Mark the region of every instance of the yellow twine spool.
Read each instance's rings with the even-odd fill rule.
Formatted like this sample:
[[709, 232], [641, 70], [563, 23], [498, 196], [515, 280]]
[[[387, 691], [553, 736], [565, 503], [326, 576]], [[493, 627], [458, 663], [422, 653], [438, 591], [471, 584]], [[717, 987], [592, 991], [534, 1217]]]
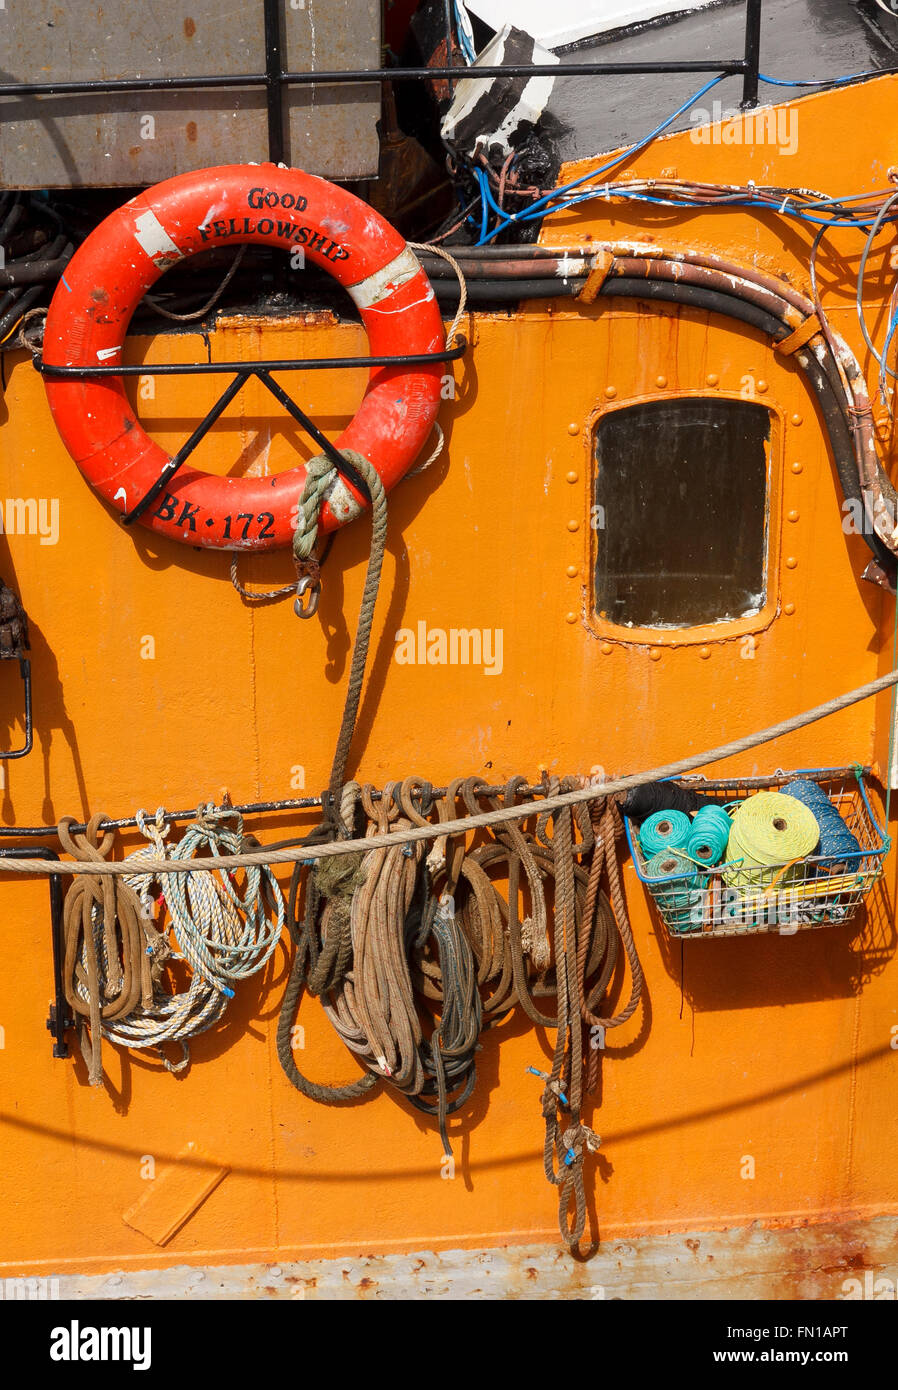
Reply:
[[[775, 792], [762, 792], [745, 800], [736, 808], [727, 848], [727, 861], [735, 866], [723, 874], [726, 882], [733, 886], [762, 886], [770, 883], [782, 866], [788, 866], [812, 853], [818, 844], [820, 832], [816, 818], [807, 806], [787, 794]], [[779, 880], [785, 882], [792, 876], [787, 874]]]

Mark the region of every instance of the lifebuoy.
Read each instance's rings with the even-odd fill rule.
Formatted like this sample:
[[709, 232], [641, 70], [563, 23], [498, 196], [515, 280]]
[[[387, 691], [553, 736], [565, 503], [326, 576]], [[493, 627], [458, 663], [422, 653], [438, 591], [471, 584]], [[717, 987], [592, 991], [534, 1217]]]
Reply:
[[[105, 219], [77, 250], [54, 294], [45, 325], [43, 356], [46, 366], [120, 365], [127, 325], [140, 299], [167, 268], [204, 249], [248, 241], [303, 251], [306, 257], [335, 277], [357, 304], [373, 356], [438, 353], [446, 342], [441, 318], [429, 279], [402, 237], [376, 212], [353, 195], [304, 172], [267, 164], [223, 166], [178, 176], [146, 190]], [[269, 477], [229, 477], [197, 471], [188, 460], [140, 520], [147, 527], [182, 543], [225, 549], [275, 549], [291, 544], [296, 507], [307, 474], [303, 465]], [[170, 458], [141, 428], [118, 376], [81, 379], [45, 378], [49, 406], [64, 444], [91, 486], [118, 511], [128, 513], [146, 494]], [[373, 368], [360, 406], [349, 427], [333, 442], [342, 450], [356, 450], [374, 465], [388, 490], [406, 473], [429, 435], [438, 412], [443, 363]], [[350, 520], [365, 504], [361, 494], [340, 478], [335, 482], [322, 509], [320, 527], [328, 532]]]

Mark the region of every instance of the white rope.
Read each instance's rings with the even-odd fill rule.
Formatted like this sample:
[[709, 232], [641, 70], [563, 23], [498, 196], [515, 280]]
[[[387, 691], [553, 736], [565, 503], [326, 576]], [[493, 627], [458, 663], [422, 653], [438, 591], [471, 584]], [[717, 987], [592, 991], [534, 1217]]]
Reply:
[[[244, 893], [239, 895], [228, 870], [195, 869], [185, 877], [152, 870], [151, 865], [167, 862], [169, 847], [164, 843], [169, 832], [161, 807], [152, 822], [143, 810], [137, 812], [137, 825], [150, 843], [126, 858], [119, 867], [140, 900], [149, 950], [153, 955], [153, 1001], [150, 1007], [139, 1006], [125, 1018], [103, 1026], [103, 1036], [116, 1044], [138, 1050], [157, 1049], [167, 1070], [181, 1072], [190, 1062], [187, 1041], [219, 1021], [235, 991], [230, 985], [261, 970], [279, 944], [285, 920], [284, 899], [270, 869], [252, 867], [247, 871]], [[191, 859], [205, 846], [213, 859], [224, 849], [238, 853], [244, 843], [241, 817], [231, 810], [216, 811], [200, 806], [197, 820], [188, 827], [177, 849], [182, 858]], [[187, 962], [191, 977], [187, 990], [172, 993], [163, 986], [162, 973], [167, 960]], [[93, 918], [101, 991], [104, 987], [108, 970], [102, 914], [95, 908]], [[168, 910], [172, 934], [181, 952], [174, 952], [167, 937], [153, 924], [157, 911]], [[173, 1063], [162, 1051], [163, 1043], [178, 1042], [182, 1050], [181, 1060]], [[79, 994], [86, 998], [85, 986], [76, 984]], [[270, 920], [266, 908], [266, 899], [274, 914]]]

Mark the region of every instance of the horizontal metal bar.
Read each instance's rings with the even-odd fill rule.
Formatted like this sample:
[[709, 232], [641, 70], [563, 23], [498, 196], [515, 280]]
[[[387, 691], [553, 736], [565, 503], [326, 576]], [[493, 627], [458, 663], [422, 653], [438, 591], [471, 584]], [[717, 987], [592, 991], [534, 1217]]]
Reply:
[[746, 69], [745, 58], [729, 60], [686, 60], [682, 62], [627, 62], [536, 64], [516, 64], [493, 66], [457, 67], [391, 68], [351, 72], [286, 73], [284, 79], [288, 83], [319, 82], [325, 84], [370, 80], [417, 80], [453, 78], [457, 80], [489, 80], [499, 76], [552, 77], [610, 75], [666, 74], [700, 72], [716, 72], [741, 75]]
[[212, 363], [102, 366], [68, 366], [47, 364], [39, 354], [34, 359], [34, 365], [41, 374], [58, 378], [86, 379], [101, 376], [144, 376], [235, 373], [249, 371], [252, 375], [260, 372], [302, 370], [324, 370], [386, 366], [416, 366], [456, 360], [463, 356], [468, 346], [467, 340], [460, 334], [456, 346], [432, 353], [383, 356], [332, 358], [264, 360], [251, 362], [218, 362]]
[[[254, 815], [260, 813], [320, 809], [322, 802], [320, 796], [295, 799], [288, 799], [237, 804], [226, 808], [244, 816]], [[41, 837], [52, 836], [57, 833], [57, 825], [22, 827], [0, 825], [0, 837]], [[164, 813], [162, 819], [166, 825], [193, 819], [199, 814], [200, 807], [191, 809]], [[117, 819], [104, 819], [99, 830], [136, 828], [137, 824], [136, 816]], [[518, 788], [518, 797], [544, 795], [546, 788], [544, 782]], [[505, 792], [504, 784], [482, 788], [479, 796], [499, 796]], [[447, 788], [435, 788], [431, 794], [435, 800], [445, 798]], [[71, 833], [82, 833], [86, 828], [86, 823], [72, 824], [69, 828]], [[372, 794], [372, 799], [379, 802], [382, 798], [382, 792], [376, 789]], [[540, 808], [535, 804], [535, 812]]]
[[[673, 779], [697, 791], [711, 783], [720, 790], [731, 787], [768, 786], [776, 782], [791, 780], [800, 775], [808, 775], [809, 769], [794, 769], [765, 776], [724, 779], [708, 779], [692, 774]], [[321, 807], [321, 799], [318, 795], [304, 798], [271, 800], [237, 804], [227, 808], [246, 817], [261, 813], [315, 810]], [[52, 837], [58, 832], [55, 825], [29, 826], [0, 826], [0, 837]], [[856, 780], [857, 766], [813, 770], [822, 781]], [[193, 819], [198, 815], [200, 807], [164, 813], [162, 818], [165, 825]], [[116, 819], [105, 819], [100, 826], [100, 830], [136, 828], [136, 816]], [[519, 797], [544, 795], [547, 789], [545, 783], [540, 782], [517, 789]], [[504, 783], [483, 788], [478, 792], [481, 797], [502, 795], [506, 789]], [[869, 766], [861, 766], [861, 777], [872, 778], [875, 770]], [[444, 798], [448, 789], [433, 788], [432, 796], [436, 800]], [[86, 828], [86, 823], [70, 825], [72, 833], [82, 833]], [[378, 789], [371, 794], [374, 801], [382, 800], [382, 793]], [[603, 794], [600, 783], [596, 789], [597, 795]], [[538, 802], [534, 808], [538, 812]]]
[[[390, 81], [446, 79], [492, 80], [497, 77], [552, 77], [636, 75], [714, 72], [737, 75], [747, 72], [746, 60], [742, 58], [730, 60], [685, 60], [681, 62], [622, 62], [481, 66], [474, 68], [444, 67], [359, 69], [282, 73], [281, 86], [317, 84], [325, 85]], [[272, 77], [263, 73], [199, 75], [191, 77], [165, 77], [55, 82], [0, 82], [0, 97], [21, 97], [33, 95], [62, 96], [75, 94], [185, 90], [215, 88], [268, 87]]]

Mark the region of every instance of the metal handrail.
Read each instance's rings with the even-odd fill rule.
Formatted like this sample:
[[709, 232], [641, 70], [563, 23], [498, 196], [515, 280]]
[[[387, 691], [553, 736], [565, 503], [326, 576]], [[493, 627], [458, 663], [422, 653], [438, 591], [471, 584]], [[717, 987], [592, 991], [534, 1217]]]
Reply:
[[[754, 107], [758, 100], [762, 0], [746, 0], [745, 50], [740, 58], [716, 60], [711, 59], [652, 62], [604, 62], [462, 67], [452, 65], [451, 20], [447, 6], [447, 67], [356, 69], [298, 72], [283, 68], [280, 32], [280, 0], [264, 0], [265, 72], [242, 74], [207, 74], [195, 76], [0, 83], [0, 97], [48, 96], [99, 93], [186, 90], [216, 88], [263, 87], [266, 92], [269, 161], [284, 163], [285, 148], [283, 88], [308, 84], [328, 85], [371, 82], [446, 79], [490, 80], [496, 77], [543, 76], [552, 78], [649, 74], [712, 73], [743, 76], [743, 108]], [[10, 109], [0, 108], [0, 122]]]

